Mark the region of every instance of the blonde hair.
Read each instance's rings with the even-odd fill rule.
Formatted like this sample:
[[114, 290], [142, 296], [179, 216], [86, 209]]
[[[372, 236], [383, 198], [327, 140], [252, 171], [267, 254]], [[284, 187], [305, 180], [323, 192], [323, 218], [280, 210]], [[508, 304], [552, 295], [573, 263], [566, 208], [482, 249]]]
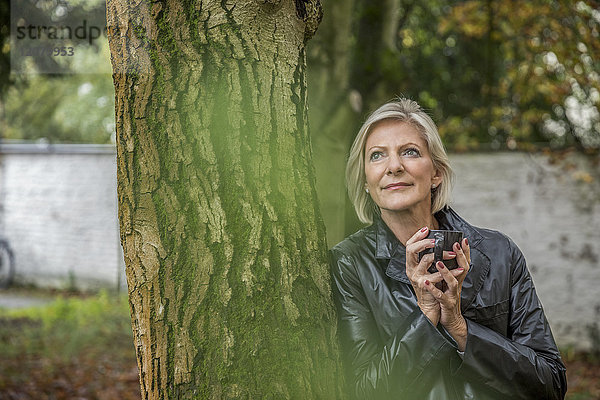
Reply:
[[384, 120], [395, 120], [408, 123], [415, 127], [422, 135], [427, 144], [433, 163], [434, 168], [441, 174], [442, 181], [432, 193], [432, 214], [441, 210], [449, 203], [452, 189], [453, 173], [447, 155], [435, 124], [426, 112], [421, 108], [417, 102], [404, 98], [399, 98], [381, 106], [370, 115], [360, 129], [351, 147], [346, 168], [346, 181], [349, 197], [361, 222], [369, 224], [373, 222], [374, 213], [380, 214], [379, 208], [365, 190], [366, 177], [364, 169], [365, 157], [365, 145], [368, 137], [375, 125]]

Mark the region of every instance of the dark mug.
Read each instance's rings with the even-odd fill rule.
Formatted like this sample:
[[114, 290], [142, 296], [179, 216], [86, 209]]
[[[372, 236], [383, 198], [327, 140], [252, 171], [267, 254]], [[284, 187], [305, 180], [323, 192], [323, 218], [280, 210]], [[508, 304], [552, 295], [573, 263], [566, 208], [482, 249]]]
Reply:
[[442, 261], [449, 270], [457, 268], [458, 264], [456, 258], [445, 260], [443, 258], [443, 251], [453, 251], [453, 245], [458, 242], [460, 246], [461, 244], [463, 236], [463, 231], [439, 230], [430, 230], [427, 238], [436, 240], [434, 248], [427, 249], [419, 253], [419, 261], [425, 254], [434, 253], [434, 261], [428, 268], [428, 273], [434, 273], [438, 271], [435, 265], [438, 261]]

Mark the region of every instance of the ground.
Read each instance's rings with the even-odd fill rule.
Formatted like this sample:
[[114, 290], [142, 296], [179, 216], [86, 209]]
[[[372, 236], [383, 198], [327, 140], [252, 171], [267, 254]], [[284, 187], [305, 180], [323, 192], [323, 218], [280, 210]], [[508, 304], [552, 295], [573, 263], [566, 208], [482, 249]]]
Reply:
[[[141, 398], [126, 297], [122, 294], [103, 292], [92, 295], [62, 291], [44, 292], [21, 289], [0, 292], [0, 400], [70, 400], [74, 399], [125, 400]], [[570, 400], [600, 399], [600, 354], [565, 352], [563, 356], [567, 369], [569, 391], [566, 398]], [[8, 303], [7, 297], [12, 297], [14, 302]], [[13, 304], [9, 310], [7, 304]]]
[[88, 399], [125, 400], [141, 398], [136, 361], [126, 298], [123, 294], [103, 292], [93, 295], [61, 291], [33, 291], [29, 289], [12, 289], [0, 292], [0, 400]]

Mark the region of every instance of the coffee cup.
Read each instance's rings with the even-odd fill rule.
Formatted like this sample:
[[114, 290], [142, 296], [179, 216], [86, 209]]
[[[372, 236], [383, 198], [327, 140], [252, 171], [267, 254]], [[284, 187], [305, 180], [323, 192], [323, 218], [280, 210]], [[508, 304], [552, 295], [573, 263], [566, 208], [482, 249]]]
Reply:
[[461, 244], [463, 236], [463, 231], [443, 230], [430, 230], [427, 239], [435, 239], [435, 247], [427, 249], [419, 253], [419, 261], [425, 254], [434, 253], [434, 261], [428, 268], [428, 273], [434, 273], [438, 271], [435, 265], [438, 261], [442, 261], [449, 270], [457, 268], [458, 264], [456, 258], [445, 260], [443, 258], [443, 252], [453, 251], [453, 246], [455, 242]]

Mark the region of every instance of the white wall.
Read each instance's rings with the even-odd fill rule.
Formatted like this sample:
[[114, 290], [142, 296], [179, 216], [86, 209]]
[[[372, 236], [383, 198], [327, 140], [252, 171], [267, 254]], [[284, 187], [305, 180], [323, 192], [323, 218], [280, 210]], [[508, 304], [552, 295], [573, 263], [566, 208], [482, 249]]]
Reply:
[[116, 180], [116, 156], [113, 146], [75, 145], [37, 146], [38, 145], [3, 145], [0, 155], [0, 235], [8, 239], [15, 254], [16, 264], [16, 282], [46, 287], [65, 288], [72, 286], [82, 289], [104, 287], [117, 288], [124, 287], [124, 265], [118, 234]]
[[451, 155], [451, 162], [457, 174], [453, 206], [459, 213], [474, 225], [500, 230], [511, 237], [524, 253], [538, 293], [558, 343], [562, 346], [573, 346], [580, 349], [600, 348], [599, 326], [600, 316], [600, 170], [583, 157], [569, 156], [554, 163], [546, 156], [532, 156], [525, 153], [497, 153], [489, 154]]
[[[510, 236], [522, 250], [525, 255], [540, 297], [559, 345], [581, 349], [600, 348], [599, 326], [600, 316], [600, 171], [583, 157], [571, 156], [552, 164], [546, 156], [532, 156], [522, 153], [477, 154], [451, 155], [451, 161], [457, 176], [452, 206], [472, 224], [499, 230]], [[115, 152], [111, 146], [57, 146], [50, 151], [21, 145], [5, 146], [0, 151], [0, 235], [8, 237], [16, 255], [18, 280], [48, 287], [67, 287], [71, 282], [80, 288], [97, 287], [125, 287], [123, 259], [118, 237]]]

